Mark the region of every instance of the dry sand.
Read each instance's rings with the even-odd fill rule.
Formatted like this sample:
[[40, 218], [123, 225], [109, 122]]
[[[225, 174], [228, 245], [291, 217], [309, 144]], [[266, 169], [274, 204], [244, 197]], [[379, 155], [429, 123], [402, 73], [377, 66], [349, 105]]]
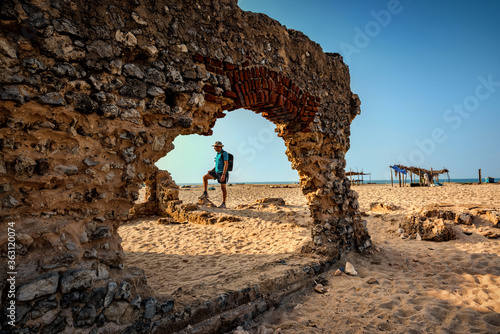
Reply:
[[[361, 255], [353, 252], [336, 264], [333, 269], [322, 276], [327, 293], [321, 294], [311, 291], [268, 313], [235, 333], [372, 333], [382, 331], [394, 333], [500, 333], [500, 239], [487, 239], [479, 233], [484, 226], [470, 227], [457, 226], [458, 239], [441, 243], [403, 239], [395, 232], [401, 219], [412, 210], [431, 204], [458, 205], [478, 205], [500, 209], [500, 185], [446, 185], [442, 187], [414, 188], [393, 188], [389, 185], [366, 185], [353, 187], [358, 193], [361, 210], [367, 213], [366, 218], [374, 246], [371, 254]], [[296, 254], [302, 244], [310, 239], [309, 230], [311, 222], [304, 197], [297, 185], [290, 188], [271, 188], [267, 186], [236, 185], [229, 188], [228, 213], [244, 217], [240, 222], [228, 222], [205, 226], [192, 224], [160, 225], [154, 220], [140, 220], [121, 227], [119, 231], [127, 257], [126, 264], [144, 268], [151, 286], [162, 294], [199, 293], [200, 287], [216, 285], [215, 289], [207, 289], [207, 293], [236, 287], [276, 275], [290, 266], [299, 266], [312, 260]], [[263, 197], [282, 197], [288, 205], [236, 209], [239, 204], [249, 204]], [[386, 213], [369, 212], [369, 205], [373, 202], [389, 203], [399, 206], [398, 210]], [[355, 276], [333, 276], [334, 269], [345, 266], [346, 261], [351, 262], [359, 273]], [[199, 187], [191, 190], [182, 189], [180, 197], [186, 202], [194, 202], [201, 192]], [[220, 188], [209, 193], [216, 204], [220, 196]], [[465, 228], [471, 235], [462, 234]]]

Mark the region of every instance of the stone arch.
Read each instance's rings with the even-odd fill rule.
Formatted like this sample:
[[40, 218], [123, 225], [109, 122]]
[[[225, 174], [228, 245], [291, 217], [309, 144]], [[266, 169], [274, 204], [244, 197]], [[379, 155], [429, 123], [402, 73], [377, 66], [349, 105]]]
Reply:
[[[353, 248], [363, 250], [370, 245], [369, 235], [362, 222], [356, 198], [344, 173], [345, 153], [349, 147], [350, 123], [359, 112], [359, 98], [350, 91], [349, 72], [340, 55], [327, 53], [301, 33], [287, 28], [266, 16], [242, 11], [234, 0], [204, 1], [78, 1], [71, 3], [55, 0], [8, 0], [1, 4], [0, 73], [0, 196], [2, 224], [13, 223], [17, 234], [17, 303], [25, 310], [45, 310], [51, 314], [49, 324], [27, 311], [17, 319], [17, 326], [56, 332], [65, 328], [67, 322], [82, 330], [104, 323], [115, 322], [118, 330], [126, 325], [152, 327], [150, 320], [164, 317], [156, 312], [156, 300], [148, 298], [141, 303], [137, 296], [153, 296], [141, 273], [122, 269], [123, 256], [117, 228], [126, 218], [141, 185], [147, 178], [164, 180], [159, 203], [172, 214], [187, 214], [176, 201], [175, 185], [167, 173], [159, 173], [153, 163], [173, 149], [172, 142], [178, 134], [210, 134], [215, 121], [229, 111], [242, 107], [255, 111], [275, 124], [287, 147], [287, 156], [297, 170], [314, 219], [313, 242], [306, 250], [328, 255], [333, 260]], [[109, 307], [133, 314], [140, 313], [139, 317], [118, 320]], [[2, 305], [8, 304], [7, 286], [2, 286]], [[76, 293], [96, 297], [89, 299], [76, 297]], [[7, 247], [7, 240], [2, 237], [2, 253]], [[78, 312], [62, 312], [77, 306]]]

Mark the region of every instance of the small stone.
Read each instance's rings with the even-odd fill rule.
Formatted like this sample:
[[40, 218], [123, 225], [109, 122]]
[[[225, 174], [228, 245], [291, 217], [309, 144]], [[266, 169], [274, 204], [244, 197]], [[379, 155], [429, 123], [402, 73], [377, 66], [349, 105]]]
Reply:
[[416, 237], [414, 238], [418, 241], [421, 241], [422, 239], [421, 235], [419, 234], [421, 233], [416, 233]]
[[325, 287], [321, 284], [317, 284], [314, 289], [315, 292], [322, 294], [326, 292], [326, 291]]
[[74, 166], [70, 166], [58, 165], [53, 169], [58, 173], [63, 174], [67, 176], [78, 174], [79, 170], [78, 171], [78, 167]]
[[172, 299], [170, 299], [168, 300], [160, 306], [162, 314], [163, 313], [167, 313], [173, 310], [174, 304], [174, 300]]
[[100, 226], [90, 235], [89, 240], [92, 241], [108, 238], [112, 236], [110, 231], [110, 227], [108, 226]]
[[334, 272], [333, 276], [341, 276], [343, 272], [339, 269], [338, 269]]
[[166, 78], [164, 74], [158, 70], [154, 68], [149, 68], [147, 71], [145, 78], [145, 82], [152, 84], [156, 86], [163, 86], [166, 82]]
[[63, 273], [61, 279], [61, 292], [64, 293], [70, 292], [72, 289], [87, 288], [91, 287], [93, 285], [93, 281], [95, 277], [95, 273], [93, 271], [85, 269], [79, 269], [75, 270], [69, 270]]
[[114, 299], [120, 299], [129, 300], [131, 297], [131, 293], [132, 287], [129, 283], [125, 282], [122, 282], [120, 286], [116, 292], [115, 291]]
[[56, 301], [40, 300], [41, 301], [37, 301], [31, 310], [31, 316], [33, 320], [42, 316], [49, 311], [58, 307], [58, 303]]
[[350, 262], [346, 262], [345, 269], [345, 273], [353, 276], [358, 275], [358, 274], [354, 267]]
[[131, 305], [137, 308], [140, 308], [141, 306], [142, 299], [140, 295], [136, 295], [138, 296], [134, 297], [130, 303], [130, 305]]
[[53, 92], [45, 94], [39, 97], [38, 100], [41, 104], [53, 105], [58, 106], [65, 105], [65, 101], [64, 98], [58, 93]]
[[14, 101], [18, 103], [23, 104], [27, 101], [24, 100], [29, 97], [27, 93], [26, 94], [23, 90], [16, 86], [3, 86], [0, 90], [0, 99], [3, 100], [9, 100]]
[[12, 196], [7, 196], [3, 198], [0, 200], [2, 207], [7, 208], [13, 208], [17, 207], [21, 205], [21, 203]]
[[120, 324], [119, 320], [125, 312], [125, 311], [129, 305], [129, 303], [125, 301], [115, 301], [110, 305], [104, 309], [103, 314], [105, 317], [107, 321], [112, 321], [118, 324]]
[[90, 160], [92, 159], [87, 158], [84, 160], [84, 164], [89, 167], [93, 167], [98, 165], [101, 162]]
[[156, 313], [156, 306], [157, 302], [155, 298], [151, 297], [152, 298], [148, 298], [145, 302], [145, 306], [144, 307], [145, 309], [143, 317], [146, 319], [152, 319]]
[[367, 282], [367, 284], [379, 284], [379, 282], [374, 278], [370, 278]]
[[22, 301], [27, 301], [32, 300], [38, 297], [46, 295], [56, 293], [59, 282], [59, 275], [55, 273], [51, 273], [42, 276], [28, 283], [23, 285], [18, 288], [17, 296], [17, 300]]
[[91, 44], [87, 45], [87, 51], [92, 52], [98, 55], [100, 58], [109, 59], [114, 57], [114, 54], [112, 46], [108, 43], [104, 41], [100, 40], [96, 40], [91, 43]]
[[123, 74], [130, 77], [134, 77], [139, 79], [143, 79], [144, 78], [144, 74], [140, 68], [136, 65], [132, 63], [127, 63], [129, 64], [125, 64], [122, 69]]
[[149, 88], [147, 92], [147, 95], [155, 97], [162, 96], [166, 95], [165, 94], [165, 91], [159, 87], [155, 86], [153, 86]]
[[396, 232], [397, 234], [401, 234], [405, 232], [406, 231], [402, 228], [399, 228]]
[[108, 307], [110, 305], [114, 298], [115, 292], [117, 289], [117, 283], [115, 282], [109, 282], [108, 285], [108, 290], [105, 296], [104, 301], [104, 307]]
[[133, 20], [137, 23], [141, 25], [146, 26], [148, 25], [147, 21], [146, 21], [141, 18], [140, 17], [137, 13], [133, 12], [132, 13], [131, 15]]
[[130, 163], [135, 160], [137, 156], [134, 153], [135, 150], [134, 147], [130, 147], [123, 150], [122, 149], [121, 155], [126, 162], [129, 163]]
[[93, 325], [95, 321], [97, 316], [97, 312], [96, 307], [92, 304], [88, 303], [79, 311], [74, 320], [75, 326], [76, 327], [84, 327]]

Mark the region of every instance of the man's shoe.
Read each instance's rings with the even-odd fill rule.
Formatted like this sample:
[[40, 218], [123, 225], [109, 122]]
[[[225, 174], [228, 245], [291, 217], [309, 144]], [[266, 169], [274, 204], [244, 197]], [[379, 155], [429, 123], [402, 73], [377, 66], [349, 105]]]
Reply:
[[198, 198], [201, 199], [205, 199], [209, 197], [208, 193], [204, 193]]
[[226, 208], [226, 206], [224, 202], [217, 208]]

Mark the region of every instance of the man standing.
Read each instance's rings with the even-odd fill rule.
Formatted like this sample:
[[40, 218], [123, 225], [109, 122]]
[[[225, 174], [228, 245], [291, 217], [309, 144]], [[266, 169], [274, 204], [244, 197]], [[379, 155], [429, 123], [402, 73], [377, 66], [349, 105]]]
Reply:
[[204, 193], [198, 199], [204, 199], [209, 197], [207, 192], [208, 182], [209, 179], [216, 179], [220, 183], [223, 197], [223, 200], [219, 208], [226, 208], [225, 204], [227, 195], [227, 190], [226, 185], [229, 175], [227, 171], [228, 167], [228, 154], [221, 148], [224, 146], [220, 141], [216, 141], [214, 145], [212, 145], [217, 153], [215, 160], [215, 168], [211, 170], [205, 175], [203, 177]]

